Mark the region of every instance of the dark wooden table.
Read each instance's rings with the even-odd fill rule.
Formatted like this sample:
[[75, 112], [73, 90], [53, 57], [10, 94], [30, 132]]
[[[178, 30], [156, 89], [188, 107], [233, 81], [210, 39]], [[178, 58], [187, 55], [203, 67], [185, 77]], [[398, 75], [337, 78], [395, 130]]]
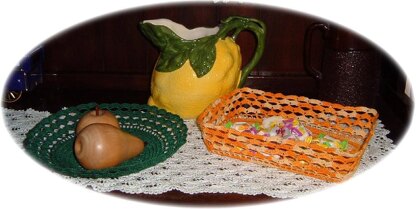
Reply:
[[[55, 88], [44, 84], [37, 87], [34, 91], [24, 93], [21, 99], [14, 103], [3, 103], [3, 106], [13, 109], [23, 109], [32, 108], [41, 111], [47, 111], [54, 113], [62, 108], [89, 102], [108, 103], [117, 102], [121, 103], [125, 102], [130, 103], [146, 103], [149, 93], [137, 91], [99, 91], [95, 90], [87, 91], [72, 91]], [[203, 193], [195, 194], [188, 194], [174, 190], [159, 195], [141, 194], [135, 194], [133, 195], [115, 191], [110, 194], [124, 198], [156, 203], [188, 205], [223, 205], [252, 204], [262, 202], [278, 201], [279, 199], [273, 198], [266, 195], [258, 195], [222, 194]], [[403, 117], [395, 111], [399, 106], [391, 107], [392, 103], [385, 100], [388, 96], [379, 98], [377, 110], [380, 112], [380, 118], [387, 129], [391, 131], [388, 137], [394, 140], [394, 143], [398, 143], [405, 132], [410, 121], [407, 117]]]
[[[48, 111], [52, 113], [56, 112], [64, 107], [74, 106], [80, 104], [91, 102], [104, 103], [132, 103], [145, 104], [150, 94], [148, 91], [117, 91], [106, 90], [102, 91], [98, 90], [74, 90], [57, 88], [53, 84], [44, 83], [30, 92], [23, 92], [21, 99], [13, 103], [3, 103], [3, 106], [12, 109], [23, 109], [32, 108], [41, 111]], [[385, 126], [390, 132], [388, 137], [392, 139], [396, 145], [398, 144], [410, 123], [413, 104], [409, 99], [402, 102], [397, 99], [397, 96], [382, 90], [381, 91], [382, 93], [378, 95], [375, 109], [379, 112], [379, 118]]]

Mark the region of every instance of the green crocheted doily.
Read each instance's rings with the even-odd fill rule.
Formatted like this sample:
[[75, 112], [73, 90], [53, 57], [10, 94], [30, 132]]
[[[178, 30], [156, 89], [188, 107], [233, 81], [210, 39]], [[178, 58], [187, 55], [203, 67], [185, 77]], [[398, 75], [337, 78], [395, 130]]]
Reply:
[[85, 113], [94, 109], [97, 104], [93, 103], [79, 105], [62, 110], [42, 120], [32, 129], [28, 132], [24, 141], [24, 147], [28, 153], [47, 167], [58, 173], [74, 177], [93, 178], [113, 178], [137, 172], [155, 165], [165, 160], [170, 157], [186, 142], [187, 132], [187, 128], [182, 119], [178, 116], [152, 106], [136, 104], [99, 104], [100, 108], [109, 110], [118, 118], [121, 128], [126, 131], [140, 138], [147, 143], [143, 152], [139, 155], [114, 167], [97, 170], [92, 170], [84, 169], [77, 161], [73, 151], [73, 147], [75, 139], [75, 128], [80, 118]]

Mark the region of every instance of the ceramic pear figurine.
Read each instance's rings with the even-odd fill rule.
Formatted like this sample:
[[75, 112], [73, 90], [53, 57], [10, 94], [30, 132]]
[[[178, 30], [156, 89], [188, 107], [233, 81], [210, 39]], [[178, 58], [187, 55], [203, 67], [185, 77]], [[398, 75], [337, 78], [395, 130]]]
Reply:
[[74, 146], [74, 153], [79, 163], [86, 169], [101, 169], [115, 166], [140, 154], [144, 149], [144, 142], [140, 139], [112, 125], [101, 123], [95, 123], [89, 125], [81, 130], [79, 134], [77, 135]]
[[[190, 30], [183, 26], [168, 19], [158, 19], [142, 21], [139, 25], [141, 32], [159, 49], [160, 54], [153, 71], [151, 83], [151, 95], [147, 104], [156, 106], [178, 115], [185, 119], [194, 119], [211, 103], [221, 96], [235, 89], [243, 86], [248, 76], [260, 59], [264, 50], [266, 29], [265, 24], [257, 19], [233, 16], [223, 20], [219, 26], [211, 28], [198, 27]], [[257, 40], [257, 46], [253, 56], [246, 66], [242, 67], [242, 59], [239, 46], [235, 41], [239, 33], [244, 30], [248, 30], [253, 32]], [[231, 32], [233, 32], [231, 36], [227, 36]]]
[[78, 134], [82, 129], [91, 124], [96, 123], [102, 123], [111, 125], [115, 127], [120, 128], [120, 126], [118, 120], [114, 114], [107, 110], [103, 110], [98, 107], [100, 106], [96, 106], [95, 110], [88, 112], [82, 116], [80, 120], [78, 122], [76, 129], [76, 134]]

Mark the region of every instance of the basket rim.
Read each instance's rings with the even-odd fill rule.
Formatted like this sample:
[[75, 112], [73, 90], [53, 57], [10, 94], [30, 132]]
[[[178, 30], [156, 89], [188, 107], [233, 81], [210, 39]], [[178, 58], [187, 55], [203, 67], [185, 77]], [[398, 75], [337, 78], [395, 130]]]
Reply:
[[228, 104], [233, 97], [238, 96], [238, 94], [249, 91], [253, 91], [260, 95], [266, 96], [272, 96], [277, 95], [283, 97], [292, 99], [295, 98], [299, 98], [305, 101], [309, 100], [315, 102], [323, 104], [324, 107], [333, 107], [337, 109], [345, 109], [346, 111], [355, 110], [358, 112], [368, 112], [368, 114], [373, 115], [372, 119], [367, 122], [371, 124], [370, 129], [374, 129], [377, 124], [377, 120], [380, 115], [376, 109], [363, 106], [349, 106], [325, 101], [311, 98], [304, 96], [291, 95], [287, 95], [280, 93], [274, 93], [252, 88], [246, 87], [242, 88], [238, 88], [222, 96], [214, 101], [196, 118], [197, 124], [201, 125], [210, 124], [210, 122], [204, 122], [204, 119], [210, 110], [218, 105], [224, 104]]
[[[227, 94], [226, 94], [216, 99], [219, 100], [225, 100], [235, 95], [240, 92], [254, 91], [256, 93], [261, 95], [274, 96], [276, 95], [290, 99], [295, 99], [308, 100], [313, 102], [320, 103], [325, 107], [328, 106], [332, 106], [337, 108], [352, 109], [367, 110], [372, 114], [373, 114], [378, 117], [378, 111], [374, 108], [372, 108], [364, 106], [358, 106], [344, 105], [339, 103], [327, 101], [309, 97], [291, 94], [286, 94], [279, 92], [275, 92], [275, 93], [253, 88], [247, 87], [241, 87], [243, 88], [239, 88], [235, 89]], [[212, 103], [211, 104], [215, 104], [215, 101]]]

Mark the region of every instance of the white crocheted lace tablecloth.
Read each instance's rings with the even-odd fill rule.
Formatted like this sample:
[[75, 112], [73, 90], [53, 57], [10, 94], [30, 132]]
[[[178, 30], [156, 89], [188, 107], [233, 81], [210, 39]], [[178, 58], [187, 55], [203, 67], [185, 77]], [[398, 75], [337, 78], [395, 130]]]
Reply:
[[[160, 194], [168, 191], [175, 190], [190, 194], [201, 193], [234, 193], [248, 195], [264, 194], [276, 198], [292, 198], [323, 189], [334, 184], [320, 180], [280, 170], [275, 168], [267, 167], [230, 158], [219, 156], [208, 152], [203, 142], [201, 133], [196, 125], [195, 121], [189, 120], [185, 122], [189, 129], [187, 141], [171, 158], [155, 166], [133, 174], [113, 179], [91, 179], [64, 177], [77, 184], [89, 187], [100, 192], [120, 191], [125, 193], [138, 194]], [[24, 110], [14, 110], [3, 108], [3, 113], [8, 127], [17, 144], [23, 148], [22, 143], [25, 138], [25, 134], [44, 118], [52, 113], [37, 111], [32, 109]], [[359, 174], [376, 163], [395, 147], [392, 140], [387, 137], [388, 131], [379, 119], [375, 134], [371, 140], [355, 175]]]

